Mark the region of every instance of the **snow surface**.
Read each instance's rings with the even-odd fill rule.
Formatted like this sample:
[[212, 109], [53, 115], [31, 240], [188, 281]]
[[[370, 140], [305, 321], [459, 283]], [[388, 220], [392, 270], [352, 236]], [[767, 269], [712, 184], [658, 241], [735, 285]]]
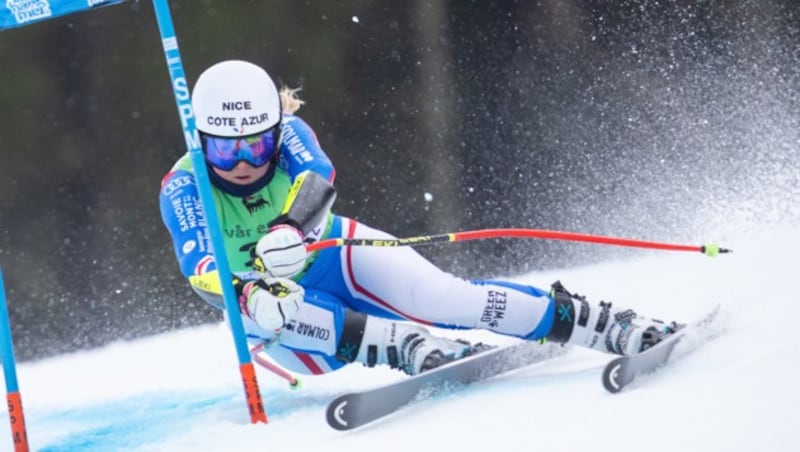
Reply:
[[[691, 320], [721, 302], [726, 333], [623, 394], [611, 395], [602, 388], [599, 370], [610, 357], [588, 350], [573, 350], [564, 358], [524, 369], [406, 408], [381, 421], [352, 432], [338, 432], [328, 427], [323, 417], [326, 403], [345, 390], [375, 386], [404, 376], [395, 371], [351, 366], [331, 375], [304, 378], [302, 389], [291, 392], [283, 381], [259, 368], [258, 376], [269, 420], [268, 425], [249, 424], [234, 349], [226, 324], [211, 325], [19, 365], [18, 374], [31, 448], [44, 451], [217, 451], [290, 450], [345, 451], [509, 450], [568, 451], [799, 451], [800, 399], [797, 321], [800, 317], [800, 293], [795, 284], [800, 266], [800, 232], [795, 226], [768, 228], [757, 235], [743, 234], [721, 242], [736, 252], [712, 260], [699, 254], [646, 251], [627, 260], [543, 273], [534, 273], [516, 278], [542, 287], [559, 278], [565, 286], [594, 300], [609, 300], [657, 318]], [[460, 332], [459, 336], [499, 343], [511, 340], [481, 332]], [[0, 429], [0, 450], [11, 450], [9, 427]]]

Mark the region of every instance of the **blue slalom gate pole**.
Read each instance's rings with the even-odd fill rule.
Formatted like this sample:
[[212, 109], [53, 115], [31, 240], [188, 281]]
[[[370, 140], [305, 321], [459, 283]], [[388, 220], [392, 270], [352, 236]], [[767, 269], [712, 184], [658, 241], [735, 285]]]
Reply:
[[252, 423], [268, 422], [260, 393], [251, 356], [248, 349], [242, 320], [239, 312], [238, 301], [233, 285], [233, 279], [224, 246], [222, 232], [215, 205], [198, 132], [196, 128], [188, 85], [185, 75], [169, 6], [168, 0], [153, 0], [154, 7], [161, 37], [162, 44], [183, 129], [185, 140], [190, 156], [199, 191], [200, 199], [205, 215], [219, 275], [229, 324], [235, 343], [248, 406]]
[[[248, 350], [243, 324], [239, 312], [238, 302], [232, 283], [232, 275], [224, 248], [222, 232], [220, 227], [198, 133], [195, 126], [189, 91], [182, 63], [169, 7], [167, 0], [153, 0], [165, 56], [179, 113], [183, 127], [184, 136], [190, 155], [199, 190], [200, 200], [205, 213], [212, 246], [215, 256], [228, 318], [236, 348], [247, 402], [252, 423], [267, 422], [251, 356]], [[46, 1], [12, 1], [0, 2], [0, 30], [18, 27], [64, 15], [120, 3], [125, 0], [50, 0]], [[0, 291], [3, 312], [0, 316], [4, 319], [2, 345], [3, 361], [7, 384], [11, 383], [19, 403], [13, 357], [4, 291]], [[18, 420], [21, 420], [21, 404], [16, 402], [19, 412]], [[8, 365], [13, 373], [9, 379]], [[9, 400], [9, 412], [13, 408]]]
[[[18, 386], [15, 361], [8, 309], [3, 282], [2, 270], [0, 267], [0, 360], [2, 364], [6, 386], [8, 405], [8, 411], [15, 452], [28, 452], [29, 448], [21, 399]], [[23, 26], [61, 16], [120, 3], [125, 0], [60, 0], [38, 1], [9, 1], [0, 2], [0, 31]]]
[[2, 362], [7, 394], [8, 412], [15, 452], [27, 452], [29, 448], [21, 399], [18, 386], [12, 336], [10, 326], [9, 316], [3, 280], [2, 268], [0, 268], [0, 358]]

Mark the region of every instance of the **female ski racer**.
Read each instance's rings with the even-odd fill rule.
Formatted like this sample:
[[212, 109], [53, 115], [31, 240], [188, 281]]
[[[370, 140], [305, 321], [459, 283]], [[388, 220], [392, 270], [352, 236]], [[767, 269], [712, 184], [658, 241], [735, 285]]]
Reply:
[[[324, 374], [354, 361], [370, 366], [387, 364], [412, 375], [475, 352], [475, 345], [432, 335], [425, 326], [465, 329], [482, 329], [529, 340], [543, 339], [623, 355], [639, 353], [675, 331], [680, 326], [652, 320], [603, 302], [592, 306], [583, 297], [573, 296], [557, 282], [548, 290], [505, 281], [465, 280], [440, 270], [410, 247], [340, 247], [307, 253], [305, 244], [328, 238], [393, 239], [392, 235], [330, 212], [335, 199], [333, 166], [310, 127], [295, 113], [303, 103], [292, 89], [278, 89], [263, 68], [245, 61], [229, 60], [213, 65], [201, 74], [192, 92], [192, 103], [223, 234], [246, 332], [252, 345], [263, 345], [267, 354], [284, 368], [303, 374]], [[181, 271], [201, 298], [223, 310], [219, 280], [189, 155], [181, 157], [162, 181], [160, 200], [162, 218], [171, 235]]]

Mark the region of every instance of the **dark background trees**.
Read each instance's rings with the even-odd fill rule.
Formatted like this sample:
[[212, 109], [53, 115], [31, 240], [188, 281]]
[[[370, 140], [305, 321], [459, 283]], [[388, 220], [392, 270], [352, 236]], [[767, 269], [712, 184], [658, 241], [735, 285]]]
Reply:
[[[412, 1], [406, 2], [265, 0], [261, 1], [175, 0], [171, 4], [186, 71], [191, 84], [204, 68], [222, 59], [243, 58], [265, 66], [280, 83], [300, 87], [307, 104], [301, 111], [338, 167], [336, 211], [402, 236], [491, 227], [527, 227], [557, 229], [676, 242], [724, 238], [730, 227], [760, 220], [795, 221], [798, 178], [798, 78], [800, 6], [793, 0], [683, 1]], [[156, 203], [161, 178], [185, 149], [150, 1], [127, 3], [0, 33], [0, 263], [4, 271], [17, 352], [23, 360], [218, 320], [221, 316], [195, 297], [181, 277]], [[538, 241], [488, 241], [419, 249], [434, 262], [462, 276], [510, 275], [629, 256], [637, 251]]]

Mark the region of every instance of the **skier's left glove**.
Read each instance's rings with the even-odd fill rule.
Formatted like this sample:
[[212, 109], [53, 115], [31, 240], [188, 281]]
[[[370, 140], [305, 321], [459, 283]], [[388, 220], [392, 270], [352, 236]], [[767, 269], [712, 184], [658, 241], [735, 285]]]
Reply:
[[243, 285], [239, 299], [240, 309], [242, 313], [252, 319], [262, 328], [278, 332], [293, 319], [299, 310], [304, 298], [304, 289], [293, 281], [285, 278], [268, 278], [251, 281]]
[[253, 250], [253, 269], [264, 277], [277, 277], [290, 278], [301, 272], [304, 268], [306, 259], [308, 255], [303, 240], [303, 235], [301, 231], [291, 226], [283, 224], [274, 227], [258, 241], [256, 246]]

